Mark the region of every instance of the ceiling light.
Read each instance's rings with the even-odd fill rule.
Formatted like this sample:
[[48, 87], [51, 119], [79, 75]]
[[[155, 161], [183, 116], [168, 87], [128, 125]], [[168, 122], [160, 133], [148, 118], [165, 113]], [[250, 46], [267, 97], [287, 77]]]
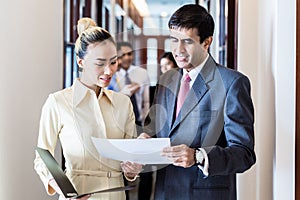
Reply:
[[164, 11], [160, 13], [160, 16], [164, 18], [168, 16], [168, 13]]
[[140, 15], [140, 16], [144, 17], [148, 17], [150, 16], [150, 12], [149, 11], [148, 6], [145, 0], [132, 0], [132, 2], [138, 11]]

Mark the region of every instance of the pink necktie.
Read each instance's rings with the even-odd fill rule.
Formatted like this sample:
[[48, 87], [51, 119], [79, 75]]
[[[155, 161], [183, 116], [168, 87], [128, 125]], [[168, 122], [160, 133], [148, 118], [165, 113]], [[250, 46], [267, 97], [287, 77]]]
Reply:
[[178, 95], [176, 111], [176, 117], [177, 117], [183, 104], [188, 93], [190, 89], [189, 83], [191, 80], [191, 79], [187, 73], [186, 75], [182, 81], [181, 82], [181, 83]]

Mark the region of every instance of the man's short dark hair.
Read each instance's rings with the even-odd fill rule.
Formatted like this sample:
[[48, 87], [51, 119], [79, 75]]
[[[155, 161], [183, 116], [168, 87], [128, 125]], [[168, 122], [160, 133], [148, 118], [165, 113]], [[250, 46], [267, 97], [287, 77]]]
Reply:
[[122, 47], [127, 46], [125, 47], [130, 47], [133, 51], [133, 48], [131, 44], [131, 43], [123, 41], [121, 42], [117, 42], [117, 50], [118, 52], [121, 48]]
[[205, 8], [199, 5], [195, 4], [189, 4], [183, 6], [176, 11], [170, 18], [168, 25], [170, 29], [190, 29], [195, 28], [198, 30], [198, 34], [200, 37], [200, 43], [201, 43], [206, 39], [211, 36], [213, 36], [214, 28], [214, 21], [212, 17]]

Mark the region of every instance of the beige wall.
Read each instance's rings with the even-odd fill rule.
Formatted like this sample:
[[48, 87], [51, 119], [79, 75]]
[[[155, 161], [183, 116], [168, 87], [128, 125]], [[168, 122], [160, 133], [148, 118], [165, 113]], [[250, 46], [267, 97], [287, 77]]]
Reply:
[[48, 1], [42, 0], [18, 0], [16, 1], [1, 1], [0, 12], [0, 70], [0, 89], [1, 93], [0, 100], [0, 133], [1, 137], [0, 142], [0, 191], [1, 195], [0, 199], [10, 200], [23, 199], [41, 200], [54, 199], [47, 196], [39, 179], [33, 170], [34, 149], [37, 139], [38, 125], [41, 107], [49, 93], [62, 88], [63, 61], [63, 48], [62, 15], [63, 1], [55, 0]]
[[294, 151], [295, 103], [295, 7], [295, 0], [288, 1], [272, 0], [253, 0], [249, 1], [239, 1], [239, 48], [238, 57], [239, 69], [250, 77], [252, 85], [252, 91], [256, 114], [255, 119], [256, 143], [257, 163], [251, 170], [244, 174], [239, 176], [239, 199], [250, 200], [294, 199], [294, 171], [295, 155]]

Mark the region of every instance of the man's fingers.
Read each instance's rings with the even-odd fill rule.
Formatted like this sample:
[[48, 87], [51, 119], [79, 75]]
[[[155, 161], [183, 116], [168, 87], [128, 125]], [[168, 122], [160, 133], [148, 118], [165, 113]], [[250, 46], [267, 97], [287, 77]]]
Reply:
[[173, 165], [178, 166], [180, 166], [186, 168], [192, 166], [194, 162], [194, 150], [190, 148], [185, 145], [177, 145], [179, 146], [167, 147], [162, 150], [161, 155], [166, 157], [172, 161]]
[[165, 153], [170, 152], [179, 152], [187, 149], [188, 147], [186, 145], [182, 144], [183, 145], [179, 145], [170, 147], [165, 147], [163, 150], [163, 152], [167, 152]]

